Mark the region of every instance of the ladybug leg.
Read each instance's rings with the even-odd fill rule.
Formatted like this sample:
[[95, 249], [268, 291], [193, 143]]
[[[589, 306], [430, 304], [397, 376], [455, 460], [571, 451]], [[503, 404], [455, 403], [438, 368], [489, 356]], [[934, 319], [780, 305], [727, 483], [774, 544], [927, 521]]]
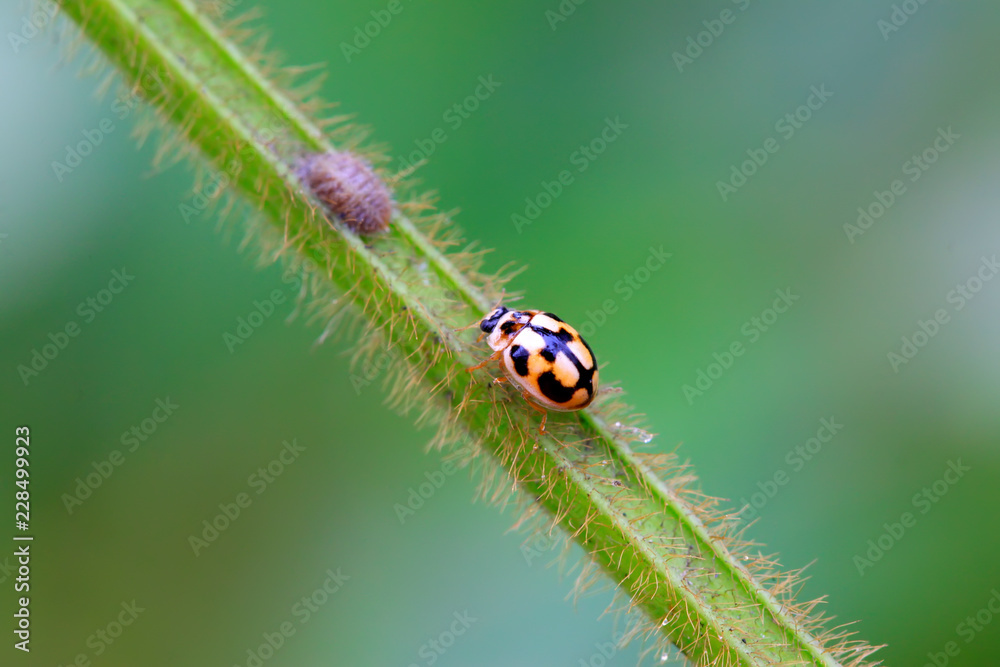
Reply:
[[478, 319], [477, 320], [468, 325], [458, 328], [457, 328], [452, 331], [457, 332], [464, 331], [479, 325], [482, 320]]
[[522, 392], [522, 395], [529, 406], [536, 411], [542, 414], [539, 432], [542, 435], [547, 435], [548, 433], [545, 428], [548, 412], [546, 409], [533, 402], [527, 394]]
[[509, 381], [509, 378], [508, 378], [504, 375], [494, 378], [493, 383], [493, 384], [498, 385], [502, 384]]
[[[476, 320], [476, 321], [466, 326], [458, 328], [453, 330], [455, 333], [467, 330], [471, 328], [476, 327], [480, 325], [481, 320]], [[476, 340], [477, 343], [481, 342], [483, 338], [486, 334], [485, 332], [480, 332]]]
[[492, 361], [499, 359], [503, 352], [503, 349], [502, 349], [495, 352], [486, 359], [480, 363], [476, 365], [466, 368], [466, 371], [470, 373], [481, 368], [482, 368]]

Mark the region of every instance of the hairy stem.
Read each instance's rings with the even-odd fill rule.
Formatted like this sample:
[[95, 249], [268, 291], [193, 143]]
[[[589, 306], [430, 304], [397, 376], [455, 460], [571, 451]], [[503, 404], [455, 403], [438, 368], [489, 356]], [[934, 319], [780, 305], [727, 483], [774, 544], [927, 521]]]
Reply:
[[[645, 612], [631, 634], [651, 637], [655, 651], [671, 641], [699, 665], [864, 665], [873, 647], [833, 632], [823, 633], [820, 620], [809, 615], [813, 604], [796, 604], [790, 596], [797, 580], [773, 571], [774, 563], [754, 553], [732, 533], [733, 516], [717, 511], [715, 501], [689, 488], [693, 477], [671, 456], [633, 452], [636, 428], [621, 425], [624, 406], [606, 400], [588, 411], [551, 418], [552, 437], [537, 437], [537, 425], [517, 396], [463, 370], [486, 354], [473, 343], [474, 334], [454, 331], [480, 317], [497, 299], [503, 279], [480, 275], [473, 252], [447, 252], [456, 237], [434, 233], [445, 222], [440, 216], [418, 215], [419, 203], [401, 204], [388, 233], [363, 239], [335, 220], [330, 222], [295, 177], [296, 161], [312, 152], [358, 148], [357, 132], [335, 119], [318, 121], [321, 106], [311, 95], [292, 92], [287, 74], [270, 64], [261, 46], [240, 47], [256, 35], [239, 25], [218, 26], [185, 0], [68, 0], [63, 7], [85, 36], [156, 111], [160, 127], [173, 128], [174, 140], [167, 148], [208, 161], [242, 200], [255, 204], [262, 214], [251, 221], [268, 257], [307, 267], [316, 315], [331, 318], [335, 308], [348, 306], [383, 344], [400, 353], [392, 393], [400, 408], [421, 410], [421, 417], [439, 423], [438, 446], [464, 447], [468, 459], [479, 457], [485, 476], [483, 493], [502, 502], [515, 486], [531, 515], [541, 507], [549, 528], [561, 527], [617, 585], [627, 605]], [[335, 307], [328, 295], [339, 294]]]

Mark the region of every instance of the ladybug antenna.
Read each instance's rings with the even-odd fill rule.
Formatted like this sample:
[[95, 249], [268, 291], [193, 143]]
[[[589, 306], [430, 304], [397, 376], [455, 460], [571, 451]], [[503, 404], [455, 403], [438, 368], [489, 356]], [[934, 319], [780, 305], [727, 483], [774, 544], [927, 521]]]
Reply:
[[[463, 331], [477, 326], [481, 326], [481, 323], [486, 319], [486, 315], [482, 318], [478, 319], [472, 323], [463, 327], [453, 330], [457, 332]], [[501, 290], [501, 295], [496, 303], [487, 313], [487, 315], [491, 314], [500, 308], [505, 296], [505, 288]]]
[[503, 301], [505, 296], [505, 289], [504, 287], [501, 291], [500, 297], [498, 299], [492, 310], [497, 310], [495, 309], [499, 308]]

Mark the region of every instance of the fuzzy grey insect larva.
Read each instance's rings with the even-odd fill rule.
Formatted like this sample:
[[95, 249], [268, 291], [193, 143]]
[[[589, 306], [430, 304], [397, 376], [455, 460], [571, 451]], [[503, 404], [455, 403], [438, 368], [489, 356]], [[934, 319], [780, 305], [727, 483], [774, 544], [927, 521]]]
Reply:
[[389, 226], [393, 205], [392, 196], [388, 188], [366, 160], [350, 152], [331, 151], [307, 156], [298, 162], [296, 175], [324, 205], [329, 213], [336, 216], [354, 232], [367, 235], [385, 231]]

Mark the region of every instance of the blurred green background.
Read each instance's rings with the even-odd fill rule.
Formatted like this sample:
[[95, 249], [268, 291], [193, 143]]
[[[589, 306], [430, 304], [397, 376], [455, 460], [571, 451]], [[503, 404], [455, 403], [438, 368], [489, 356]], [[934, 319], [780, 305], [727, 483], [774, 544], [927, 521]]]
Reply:
[[[439, 126], [447, 135], [418, 173], [474, 239], [493, 249], [492, 267], [512, 259], [530, 266], [515, 282], [527, 306], [551, 310], [578, 327], [658, 436], [652, 447], [691, 458], [708, 493], [754, 505], [760, 520], [749, 531], [793, 569], [812, 563], [804, 596], [829, 595], [826, 609], [884, 650], [887, 665], [922, 665], [955, 641], [954, 666], [995, 665], [1000, 639], [987, 606], [1000, 584], [998, 503], [1000, 281], [976, 283], [1000, 248], [997, 3], [901, 3], [894, 31], [892, 2], [790, 3], [582, 3], [557, 22], [558, 3], [411, 3], [349, 60], [342, 49], [386, 2], [262, 2], [275, 45], [294, 63], [328, 62], [324, 95], [370, 126], [395, 156], [407, 156]], [[274, 290], [292, 296], [277, 267], [260, 272], [206, 214], [185, 223], [178, 206], [192, 201], [192, 169], [182, 165], [150, 178], [151, 144], [137, 149], [110, 96], [95, 100], [96, 79], [77, 77], [79, 61], [61, 65], [52, 32], [21, 41], [29, 11], [17, 2], [2, 7], [0, 162], [0, 407], [5, 437], [0, 494], [12, 516], [14, 425], [31, 425], [34, 651], [27, 657], [4, 642], [2, 665], [69, 665], [81, 654], [95, 665], [254, 665], [249, 654], [288, 621], [296, 629], [265, 665], [634, 665], [640, 647], [601, 655], [616, 630], [605, 592], [571, 605], [547, 544], [505, 532], [513, 518], [470, 501], [476, 484], [464, 471], [450, 476], [402, 523], [395, 509], [442, 467], [441, 457], [422, 453], [429, 435], [384, 408], [378, 382], [355, 390], [345, 343], [313, 346], [322, 328], [293, 320], [288, 300], [232, 353], [222, 337]], [[51, 164], [107, 118], [115, 129], [61, 182]], [[81, 330], [27, 386], [17, 370], [72, 320]], [[196, 556], [189, 540], [242, 492], [253, 502]], [[526, 227], [511, 222], [564, 169], [574, 180]], [[859, 236], [844, 228], [897, 180], [906, 190]], [[65, 498], [117, 449], [124, 460], [86, 499], [67, 510]], [[906, 364], [888, 361], [941, 308], [948, 318]], [[0, 550], [0, 605], [10, 628], [14, 604], [11, 546]], [[767, 161], [723, 200], [718, 187], [771, 139]], [[490, 76], [501, 85], [459, 123], [445, 114]], [[595, 160], [573, 160], [611, 118], [627, 125]], [[135, 278], [98, 313], [87, 306], [123, 267]], [[285, 441], [305, 448], [268, 483], [252, 475], [279, 457]], [[338, 571], [350, 578], [304, 618], [302, 602]], [[99, 637], [132, 600], [144, 611], [109, 644]], [[804, 457], [824, 418], [842, 425], [833, 438]], [[776, 289], [799, 297], [790, 309], [771, 320]], [[673, 255], [652, 274], [641, 270], [654, 247]], [[717, 376], [701, 395], [683, 393], [701, 371]], [[178, 406], [162, 423], [153, 422], [158, 399]], [[887, 530], [907, 511], [915, 518], [901, 534]], [[807, 110], [813, 87], [833, 95]], [[969, 471], [942, 483], [950, 462]], [[725, 352], [736, 341], [745, 352], [728, 363]], [[150, 434], [131, 451], [130, 429]], [[930, 149], [924, 171], [909, 161]], [[951, 291], [968, 283], [971, 300]]]

